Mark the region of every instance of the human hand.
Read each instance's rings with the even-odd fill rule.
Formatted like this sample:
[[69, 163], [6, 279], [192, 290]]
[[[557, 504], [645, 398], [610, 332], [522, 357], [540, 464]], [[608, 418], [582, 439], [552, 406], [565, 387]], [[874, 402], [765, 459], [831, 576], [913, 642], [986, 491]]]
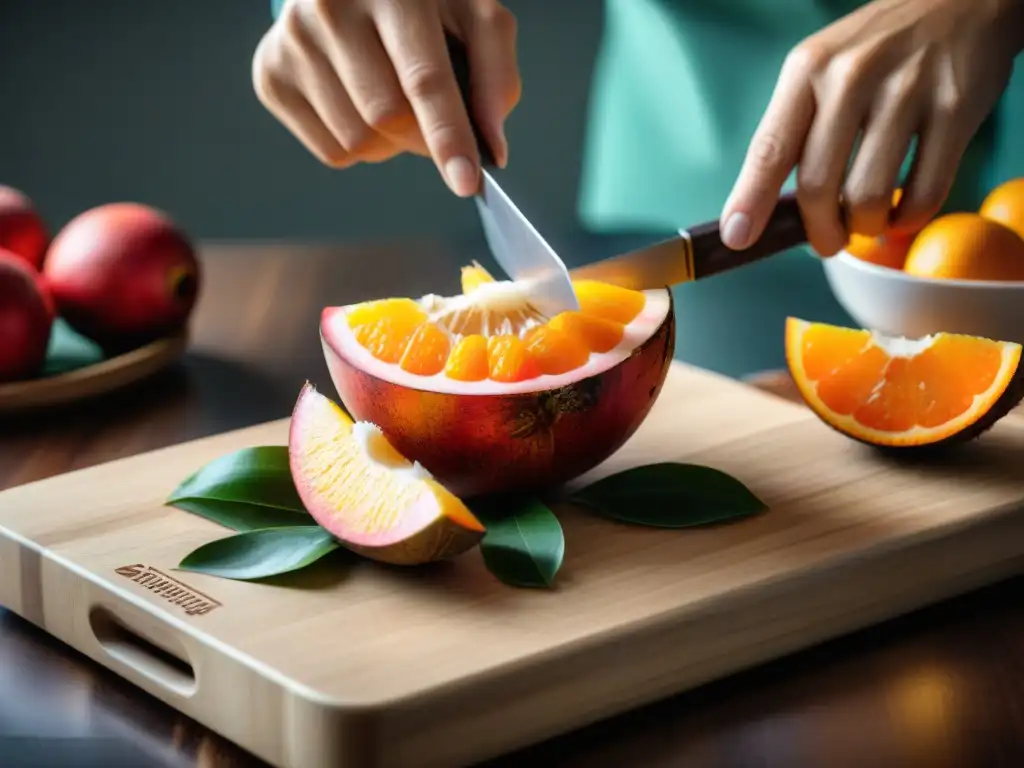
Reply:
[[[908, 231], [918, 229], [937, 213], [949, 194], [959, 163], [969, 143], [1006, 88], [1016, 56], [1024, 46], [1024, 0], [875, 0], [804, 40], [787, 56], [768, 106], [750, 144], [741, 172], [723, 209], [720, 223], [726, 245], [743, 250], [760, 237], [788, 174], [797, 167], [797, 197], [810, 244], [821, 256], [831, 256], [844, 247], [852, 233], [875, 236], [890, 228]], [[896, 211], [890, 210], [899, 172], [915, 133], [919, 144]], [[854, 145], [861, 131], [860, 146], [851, 161]]]
[[452, 68], [444, 36], [445, 28], [465, 42], [472, 81], [471, 109], [497, 163], [504, 167], [508, 152], [502, 124], [520, 98], [521, 85], [516, 56], [516, 20], [497, 0], [287, 0], [278, 18], [257, 46], [252, 65], [252, 82], [260, 102], [324, 164], [341, 169], [361, 162], [378, 163], [408, 152], [432, 158], [449, 187], [460, 196], [470, 196], [478, 190], [480, 158], [472, 129]]

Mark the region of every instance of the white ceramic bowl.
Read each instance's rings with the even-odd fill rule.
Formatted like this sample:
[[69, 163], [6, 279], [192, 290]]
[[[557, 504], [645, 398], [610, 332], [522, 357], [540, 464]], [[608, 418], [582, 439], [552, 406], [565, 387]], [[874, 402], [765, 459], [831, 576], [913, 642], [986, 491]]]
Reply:
[[863, 261], [844, 251], [822, 261], [826, 278], [837, 301], [860, 326], [887, 334], [913, 338], [939, 332], [962, 333], [1024, 344], [1024, 281], [976, 281], [921, 278]]

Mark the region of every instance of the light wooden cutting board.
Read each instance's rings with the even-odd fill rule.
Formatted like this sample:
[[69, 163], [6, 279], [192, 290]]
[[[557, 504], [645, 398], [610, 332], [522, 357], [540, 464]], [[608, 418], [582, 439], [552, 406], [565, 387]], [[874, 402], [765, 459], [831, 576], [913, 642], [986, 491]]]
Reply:
[[772, 506], [767, 513], [737, 524], [685, 532], [634, 528], [565, 510], [566, 559], [555, 591], [514, 590], [494, 580], [475, 551], [439, 569], [400, 570], [362, 562], [350, 570], [330, 566], [275, 585], [236, 582], [175, 571], [177, 561], [196, 546], [229, 531], [161, 503], [177, 482], [209, 460], [246, 445], [285, 443], [286, 422], [275, 422], [28, 484], [0, 494], [0, 602], [152, 694], [276, 765], [297, 768], [463, 765], [517, 748], [1019, 571], [1024, 553], [1024, 420], [1009, 417], [952, 463], [900, 468], [823, 426], [809, 411], [712, 374], [674, 364], [663, 394], [640, 431], [611, 461], [582, 480], [641, 463], [668, 460], [699, 461], [733, 473]]

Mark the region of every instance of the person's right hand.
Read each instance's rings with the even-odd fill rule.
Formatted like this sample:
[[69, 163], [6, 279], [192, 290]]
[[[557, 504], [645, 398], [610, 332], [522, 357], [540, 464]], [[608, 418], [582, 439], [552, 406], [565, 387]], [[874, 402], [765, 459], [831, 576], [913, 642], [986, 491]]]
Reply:
[[340, 169], [362, 162], [381, 162], [406, 152], [432, 157], [449, 187], [460, 196], [470, 196], [478, 190], [479, 153], [451, 65], [444, 37], [445, 28], [465, 42], [469, 59], [473, 114], [500, 167], [505, 165], [508, 150], [502, 124], [520, 99], [521, 85], [516, 56], [516, 20], [497, 0], [287, 0], [278, 18], [260, 42], [254, 55], [252, 73], [254, 87], [260, 102], [324, 164]]

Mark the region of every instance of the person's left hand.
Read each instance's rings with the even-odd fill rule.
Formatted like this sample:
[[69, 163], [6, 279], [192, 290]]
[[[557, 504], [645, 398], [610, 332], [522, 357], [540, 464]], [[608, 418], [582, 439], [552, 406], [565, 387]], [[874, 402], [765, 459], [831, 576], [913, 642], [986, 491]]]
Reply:
[[[852, 233], [875, 236], [889, 228], [912, 231], [924, 225], [943, 206], [967, 146], [1007, 86], [1015, 57], [1024, 46], [1024, 0], [875, 0], [804, 40], [787, 56], [768, 107], [752, 139], [742, 169], [723, 210], [720, 223], [726, 246], [745, 249], [759, 238], [790, 172], [797, 167], [797, 198], [811, 247], [822, 256], [831, 256], [844, 247]], [[919, 145], [898, 207], [892, 212], [892, 199], [901, 166], [915, 134]], [[860, 145], [850, 162], [859, 133]]]

